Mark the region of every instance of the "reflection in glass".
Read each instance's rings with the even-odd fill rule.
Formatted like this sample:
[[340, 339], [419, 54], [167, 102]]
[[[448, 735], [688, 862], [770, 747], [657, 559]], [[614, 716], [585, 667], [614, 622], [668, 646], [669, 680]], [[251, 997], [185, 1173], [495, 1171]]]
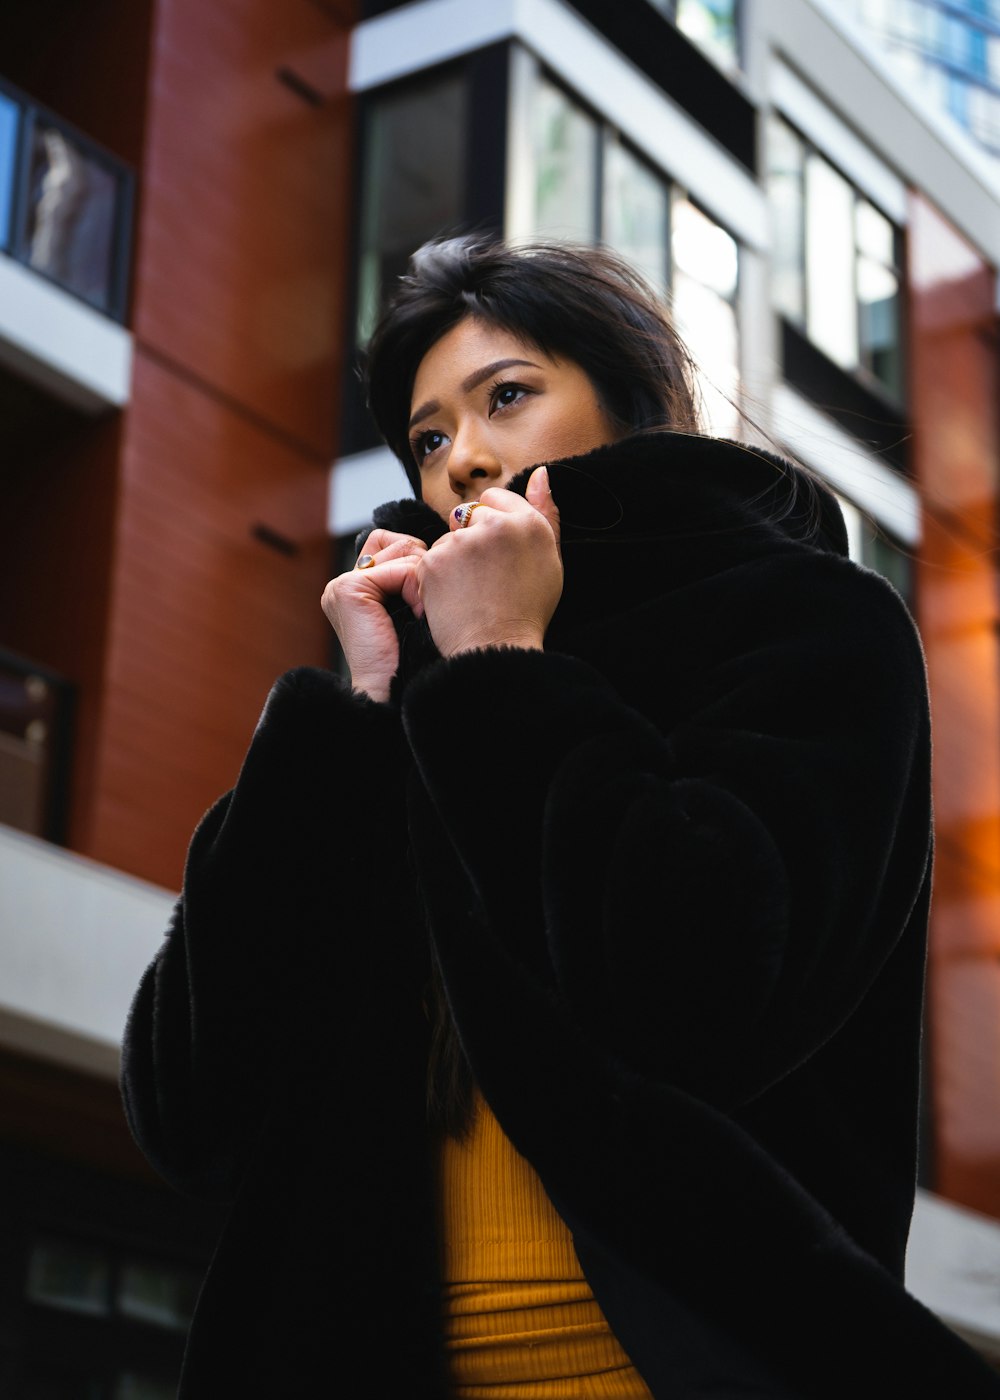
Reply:
[[735, 295], [738, 269], [737, 246], [735, 240], [720, 226], [710, 219], [688, 200], [682, 198], [675, 202], [673, 216], [672, 253], [675, 266], [714, 291], [727, 300]]
[[804, 175], [804, 146], [784, 122], [774, 118], [770, 126], [768, 143], [769, 165], [769, 191], [772, 215], [773, 251], [771, 266], [773, 296], [776, 308], [797, 325], [805, 325]]
[[859, 362], [897, 396], [903, 392], [900, 352], [900, 280], [896, 268], [895, 230], [891, 222], [867, 200], [858, 197], [855, 214], [858, 254], [857, 273]]
[[198, 1292], [199, 1276], [193, 1271], [166, 1265], [133, 1261], [122, 1265], [117, 1296], [117, 1310], [125, 1316], [173, 1330], [185, 1331], [190, 1322]]
[[11, 229], [11, 212], [14, 187], [16, 151], [18, 138], [19, 110], [16, 104], [0, 92], [0, 248], [6, 248], [10, 245]]
[[662, 178], [616, 139], [610, 139], [606, 145], [604, 175], [604, 211], [603, 240], [643, 273], [658, 292], [665, 291], [668, 274], [669, 188]]
[[854, 369], [858, 362], [857, 310], [854, 277], [854, 192], [849, 183], [824, 160], [811, 152], [806, 161], [806, 280], [807, 332], [811, 340], [833, 360], [844, 368]]
[[705, 429], [719, 437], [739, 436], [739, 338], [733, 299], [737, 290], [738, 270], [737, 245], [730, 235], [683, 196], [674, 199], [672, 245], [673, 258], [672, 303], [675, 321], [699, 369], [699, 390]]
[[679, 29], [723, 67], [733, 67], [738, 63], [739, 55], [737, 20], [737, 0], [676, 0], [676, 23]]
[[462, 218], [465, 111], [465, 91], [461, 73], [455, 71], [394, 90], [373, 100], [367, 112], [359, 274], [357, 344], [364, 345], [374, 330], [384, 289], [404, 272], [410, 253], [433, 236], [452, 231]]
[[38, 1240], [33, 1247], [29, 1261], [26, 1294], [30, 1301], [81, 1313], [104, 1315], [109, 1311], [111, 1270], [107, 1254], [99, 1247], [85, 1242], [52, 1238]]
[[75, 145], [57, 128], [40, 122], [36, 125], [31, 159], [27, 259], [29, 265], [104, 311], [110, 309], [112, 301], [115, 210], [118, 184], [114, 174]]
[[535, 87], [532, 120], [533, 167], [535, 172], [534, 229], [538, 234], [587, 241], [597, 237], [598, 126], [560, 87], [542, 77]]
[[895, 240], [893, 224], [864, 198], [858, 198], [855, 217], [858, 252], [889, 266], [894, 263], [895, 251]]

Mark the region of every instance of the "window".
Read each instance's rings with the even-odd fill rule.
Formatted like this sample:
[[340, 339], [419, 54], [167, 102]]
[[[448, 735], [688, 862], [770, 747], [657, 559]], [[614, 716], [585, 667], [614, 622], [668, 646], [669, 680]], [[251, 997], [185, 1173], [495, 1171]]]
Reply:
[[62, 840], [66, 804], [73, 691], [66, 681], [20, 657], [0, 650], [0, 822], [52, 841]]
[[738, 273], [737, 245], [734, 239], [679, 192], [675, 192], [671, 245], [673, 257], [672, 300], [675, 321], [700, 371], [701, 410], [706, 429], [719, 436], [739, 437], [739, 346], [735, 302]]
[[723, 68], [737, 67], [739, 61], [738, 0], [651, 0], [654, 6], [674, 22], [681, 31]]
[[466, 116], [465, 87], [461, 72], [453, 70], [376, 95], [365, 110], [364, 177], [358, 284], [357, 345], [364, 345], [374, 328], [385, 288], [405, 271], [409, 255], [427, 239], [457, 226], [463, 214], [463, 134]]
[[109, 1318], [114, 1315], [175, 1332], [185, 1334], [192, 1318], [200, 1281], [200, 1273], [188, 1267], [149, 1258], [118, 1257], [116, 1250], [104, 1241], [80, 1240], [62, 1236], [40, 1236], [34, 1241], [29, 1258], [25, 1292], [29, 1302], [62, 1310]]
[[183, 1263], [122, 1253], [119, 1241], [48, 1233], [35, 1236], [28, 1255], [23, 1295], [30, 1309], [23, 1322], [28, 1354], [25, 1358], [33, 1394], [52, 1396], [59, 1400], [169, 1400], [176, 1392], [176, 1376], [200, 1281], [200, 1272]]
[[0, 249], [8, 249], [11, 240], [12, 210], [18, 139], [19, 113], [18, 105], [0, 91]]
[[898, 231], [888, 218], [785, 122], [774, 117], [769, 131], [769, 186], [774, 226], [773, 296], [776, 308], [834, 363], [899, 400], [903, 395], [901, 351], [901, 281]]
[[[408, 256], [428, 238], [491, 226], [491, 220], [477, 216], [468, 192], [477, 180], [497, 176], [497, 225], [511, 238], [551, 237], [609, 244], [641, 270], [656, 289], [674, 297], [680, 322], [710, 379], [702, 392], [708, 420], [715, 431], [735, 431], [736, 416], [724, 399], [735, 395], [739, 360], [736, 315], [738, 252], [734, 239], [607, 124], [517, 45], [498, 45], [485, 52], [513, 91], [498, 110], [511, 113], [510, 125], [486, 140], [475, 140], [471, 132], [485, 105], [482, 82], [464, 62], [370, 94], [365, 100], [361, 165], [362, 181], [354, 350], [362, 348], [372, 332], [387, 285], [405, 269]], [[342, 452], [348, 456], [373, 445], [376, 439], [353, 375], [346, 380], [342, 416]]]
[[850, 501], [838, 495], [838, 502], [841, 508], [847, 531], [850, 555], [852, 559], [888, 579], [912, 608], [914, 587], [913, 570], [913, 554]]
[[670, 257], [670, 188], [657, 172], [614, 136], [609, 136], [606, 144], [604, 170], [603, 238], [640, 270], [658, 291], [664, 292], [668, 284]]
[[534, 176], [532, 225], [536, 233], [543, 236], [595, 238], [598, 232], [598, 123], [554, 83], [540, 76], [534, 95], [531, 117], [532, 161]]
[[529, 113], [527, 147], [512, 208], [512, 236], [552, 235], [590, 242], [600, 239], [628, 259], [659, 292], [667, 292], [677, 324], [701, 372], [699, 387], [705, 427], [721, 436], [738, 433], [739, 339], [735, 307], [738, 281], [738, 245], [730, 235], [639, 154], [522, 54], [531, 70], [523, 75], [522, 92]]
[[53, 115], [38, 107], [12, 89], [0, 88], [0, 249], [105, 314], [123, 321], [125, 310], [132, 180], [126, 168]]

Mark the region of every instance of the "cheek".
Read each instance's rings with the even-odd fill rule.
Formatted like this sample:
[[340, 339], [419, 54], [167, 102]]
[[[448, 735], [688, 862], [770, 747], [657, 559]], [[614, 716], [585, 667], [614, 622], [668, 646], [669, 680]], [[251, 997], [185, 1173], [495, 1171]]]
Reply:
[[604, 412], [596, 400], [592, 400], [584, 404], [580, 404], [568, 423], [564, 422], [563, 439], [567, 446], [577, 452], [589, 451], [613, 441], [616, 436]]
[[446, 520], [450, 511], [456, 500], [455, 495], [446, 476], [440, 473], [429, 473], [421, 478], [421, 499], [439, 515]]

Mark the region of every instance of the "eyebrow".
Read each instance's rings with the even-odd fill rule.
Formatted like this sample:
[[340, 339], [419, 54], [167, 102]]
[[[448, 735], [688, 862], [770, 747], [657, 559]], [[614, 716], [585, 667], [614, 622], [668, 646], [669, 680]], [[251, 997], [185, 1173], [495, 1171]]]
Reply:
[[[505, 369], [515, 366], [526, 366], [536, 368], [542, 368], [538, 364], [524, 359], [514, 358], [503, 358], [488, 364], [475, 371], [464, 379], [460, 386], [463, 393], [468, 394], [493, 375]], [[408, 430], [412, 428], [423, 419], [440, 410], [440, 403], [436, 400], [429, 400], [423, 404], [414, 412], [409, 421]]]

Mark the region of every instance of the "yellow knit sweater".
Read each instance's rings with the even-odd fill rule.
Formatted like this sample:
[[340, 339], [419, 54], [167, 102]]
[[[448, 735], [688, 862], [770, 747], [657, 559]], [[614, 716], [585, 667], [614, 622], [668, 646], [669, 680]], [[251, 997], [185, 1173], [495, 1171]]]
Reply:
[[569, 1231], [549, 1201], [534, 1170], [516, 1151], [480, 1096], [471, 1133], [463, 1143], [447, 1137], [442, 1144], [439, 1167], [440, 1236], [443, 1242], [444, 1324], [453, 1396], [478, 1400], [583, 1400], [595, 1396], [613, 1400], [651, 1400], [651, 1394], [610, 1330], [582, 1273]]

